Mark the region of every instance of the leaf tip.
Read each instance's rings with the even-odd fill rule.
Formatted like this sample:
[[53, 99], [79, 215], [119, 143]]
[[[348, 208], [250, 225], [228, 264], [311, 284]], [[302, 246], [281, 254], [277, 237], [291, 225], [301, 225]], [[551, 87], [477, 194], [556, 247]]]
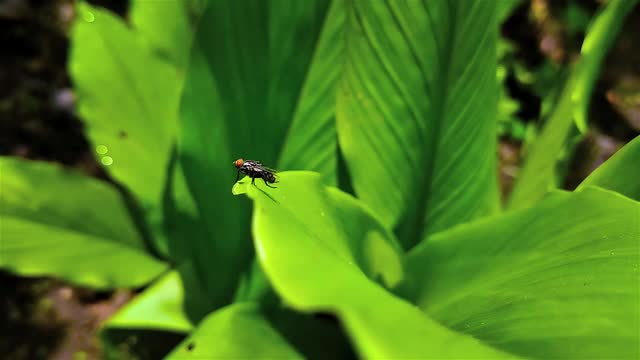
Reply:
[[247, 184], [242, 182], [236, 182], [232, 188], [232, 194], [235, 195], [239, 195], [246, 194], [247, 190]]

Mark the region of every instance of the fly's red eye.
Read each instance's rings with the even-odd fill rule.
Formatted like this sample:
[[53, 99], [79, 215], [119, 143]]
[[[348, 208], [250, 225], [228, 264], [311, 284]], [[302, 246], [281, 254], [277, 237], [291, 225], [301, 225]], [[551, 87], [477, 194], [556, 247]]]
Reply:
[[234, 162], [234, 163], [237, 168], [241, 167], [243, 165], [244, 161], [243, 159], [239, 159]]

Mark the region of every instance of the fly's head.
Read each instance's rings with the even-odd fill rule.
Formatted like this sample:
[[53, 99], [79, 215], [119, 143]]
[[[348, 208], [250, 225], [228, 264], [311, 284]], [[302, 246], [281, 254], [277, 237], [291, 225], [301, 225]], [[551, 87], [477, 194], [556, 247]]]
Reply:
[[243, 158], [241, 158], [235, 161], [234, 162], [235, 167], [237, 168], [241, 168], [245, 162]]

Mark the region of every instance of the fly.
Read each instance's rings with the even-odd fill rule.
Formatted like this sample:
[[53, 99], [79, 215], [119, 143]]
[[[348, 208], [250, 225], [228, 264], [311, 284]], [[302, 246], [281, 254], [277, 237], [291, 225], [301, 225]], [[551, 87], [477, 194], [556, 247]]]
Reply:
[[262, 178], [266, 186], [272, 188], [277, 188], [269, 185], [277, 182], [275, 173], [277, 172], [272, 169], [266, 167], [262, 165], [259, 161], [251, 160], [245, 160], [241, 158], [233, 162], [238, 171], [236, 179], [236, 183], [238, 181], [241, 173], [248, 176], [252, 179], [251, 183], [255, 186], [255, 178]]

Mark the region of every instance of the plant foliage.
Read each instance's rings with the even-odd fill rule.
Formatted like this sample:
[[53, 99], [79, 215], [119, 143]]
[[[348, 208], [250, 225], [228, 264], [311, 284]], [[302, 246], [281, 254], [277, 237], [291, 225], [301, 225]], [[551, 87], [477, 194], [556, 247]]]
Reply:
[[[582, 57], [536, 143], [507, 210], [500, 208], [495, 172], [498, 97], [502, 96], [497, 73], [498, 24], [518, 2], [497, 6], [493, 1], [439, 0], [420, 1], [288, 0], [250, 1], [169, 1], [158, 4], [134, 0], [128, 24], [107, 11], [81, 3], [72, 34], [70, 68], [86, 133], [111, 180], [98, 180], [56, 165], [0, 157], [1, 267], [22, 275], [49, 275], [92, 288], [148, 287], [105, 324], [102, 332], [106, 355], [181, 358], [349, 358], [355, 355], [366, 358], [633, 358], [640, 356], [640, 271], [640, 195], [638, 167], [640, 138], [634, 139], [572, 192], [550, 191], [558, 150], [567, 148], [574, 113], [581, 129], [587, 126], [585, 110], [600, 63], [635, 1], [611, 1], [596, 18], [586, 38]], [[232, 161], [243, 156], [281, 169], [274, 189], [246, 178], [234, 185]], [[139, 341], [135, 347], [120, 346], [133, 336]]]

